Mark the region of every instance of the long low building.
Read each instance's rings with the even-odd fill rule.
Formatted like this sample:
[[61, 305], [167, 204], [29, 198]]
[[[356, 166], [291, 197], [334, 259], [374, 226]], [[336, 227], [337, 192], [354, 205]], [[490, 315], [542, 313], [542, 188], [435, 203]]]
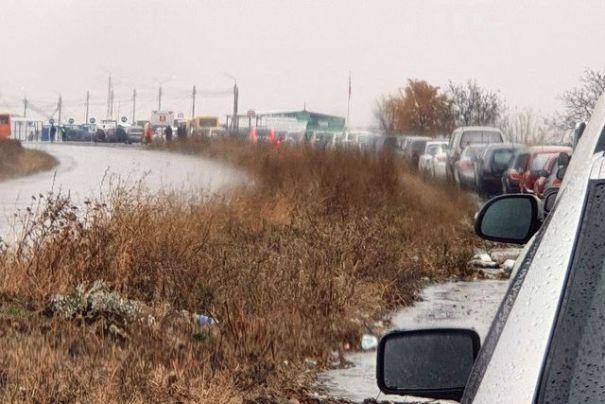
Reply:
[[[277, 130], [292, 132], [303, 132], [308, 135], [317, 131], [340, 132], [345, 130], [345, 118], [343, 117], [309, 111], [305, 110], [299, 111], [286, 111], [264, 112], [256, 113], [253, 115], [238, 115], [238, 126], [240, 129], [254, 127], [271, 127]], [[227, 117], [228, 122], [232, 122], [232, 116]]]

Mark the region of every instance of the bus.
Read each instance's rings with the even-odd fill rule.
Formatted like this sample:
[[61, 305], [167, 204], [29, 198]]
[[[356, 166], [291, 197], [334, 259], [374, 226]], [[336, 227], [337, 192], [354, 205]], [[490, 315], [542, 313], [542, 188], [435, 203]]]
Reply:
[[188, 121], [187, 124], [188, 133], [192, 136], [196, 136], [213, 137], [220, 135], [224, 133], [224, 129], [219, 125], [219, 118], [214, 116], [198, 116]]
[[0, 140], [9, 138], [11, 135], [11, 123], [10, 114], [6, 113], [0, 113]]

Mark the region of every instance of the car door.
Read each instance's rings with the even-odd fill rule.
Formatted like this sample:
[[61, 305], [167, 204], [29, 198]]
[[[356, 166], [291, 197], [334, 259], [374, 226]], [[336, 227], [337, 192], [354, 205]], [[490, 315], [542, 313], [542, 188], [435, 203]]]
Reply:
[[[591, 171], [599, 171], [605, 163], [603, 157], [593, 161], [592, 156], [605, 124], [605, 97], [601, 97], [584, 135], [574, 154], [583, 158], [573, 158], [568, 168], [570, 175], [565, 176], [555, 204], [525, 257], [510, 285], [482, 347], [466, 387], [462, 402], [487, 403], [499, 402], [510, 403], [529, 403], [540, 397], [556, 397], [542, 390], [543, 380], [550, 382], [551, 370], [558, 371], [552, 363], [555, 358], [558, 325], [566, 305], [565, 297], [570, 298], [571, 294], [567, 292], [570, 277], [574, 272], [569, 270], [576, 265], [574, 255], [582, 246], [584, 234], [578, 231], [581, 225], [585, 227], [585, 206], [588, 199]], [[600, 199], [593, 192], [590, 203], [601, 204]], [[592, 351], [598, 355], [601, 351], [600, 347]], [[600, 388], [588, 383], [593, 390]], [[589, 285], [583, 284], [588, 291]]]

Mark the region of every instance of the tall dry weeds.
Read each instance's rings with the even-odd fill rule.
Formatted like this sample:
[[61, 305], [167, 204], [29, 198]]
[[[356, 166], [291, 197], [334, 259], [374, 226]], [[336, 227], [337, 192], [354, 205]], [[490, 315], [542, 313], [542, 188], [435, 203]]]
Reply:
[[[350, 151], [322, 152], [302, 147], [277, 150], [231, 141], [215, 141], [173, 146], [178, 151], [223, 158], [254, 174], [256, 186], [234, 190], [206, 202], [181, 199], [178, 195], [152, 195], [140, 189], [115, 189], [108, 204], [92, 201], [77, 207], [61, 195], [39, 197], [23, 218], [23, 238], [0, 254], [0, 338], [4, 347], [0, 354], [0, 398], [4, 401], [197, 401], [222, 402], [265, 395], [286, 397], [300, 392], [305, 358], [311, 358], [325, 364], [331, 351], [342, 349], [345, 343], [356, 346], [367, 324], [390, 308], [412, 302], [423, 278], [443, 279], [450, 276], [464, 276], [473, 241], [469, 220], [472, 204], [463, 193], [428, 182], [407, 171], [404, 164], [392, 156]], [[52, 294], [68, 293], [81, 283], [89, 284], [101, 279], [122, 295], [142, 302], [157, 321], [132, 323], [122, 334], [111, 333], [111, 318], [66, 320], [48, 315], [47, 304]], [[211, 333], [200, 335], [190, 319], [179, 314], [181, 310], [209, 314], [220, 321]]]

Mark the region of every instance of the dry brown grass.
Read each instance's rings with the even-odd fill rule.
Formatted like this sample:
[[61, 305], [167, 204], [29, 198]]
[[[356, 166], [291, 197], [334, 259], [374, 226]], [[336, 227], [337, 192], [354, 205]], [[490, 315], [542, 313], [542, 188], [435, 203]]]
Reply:
[[[326, 153], [304, 148], [284, 148], [278, 151], [230, 141], [174, 145], [175, 150], [223, 158], [251, 172], [256, 178], [256, 187], [236, 190], [203, 203], [181, 199], [175, 195], [151, 195], [139, 189], [116, 189], [108, 206], [95, 201], [76, 208], [60, 195], [39, 199], [26, 216], [23, 239], [0, 254], [0, 397], [1, 401], [166, 402], [176, 401], [237, 402], [262, 396], [295, 397], [305, 390], [304, 358], [312, 358], [325, 365], [330, 351], [341, 349], [346, 342], [356, 347], [367, 324], [395, 306], [412, 302], [424, 276], [435, 280], [464, 275], [474, 240], [470, 225], [471, 202], [463, 193], [416, 178], [398, 159], [353, 151]], [[108, 332], [112, 318], [68, 320], [47, 316], [45, 309], [51, 294], [68, 292], [81, 283], [101, 279], [128, 298], [143, 302], [157, 322], [131, 324], [123, 337]], [[180, 309], [210, 314], [220, 322], [206, 338], [194, 338], [195, 326], [177, 314]]]
[[38, 172], [48, 170], [54, 167], [57, 163], [56, 159], [43, 151], [27, 149], [22, 147], [20, 142], [16, 140], [8, 139], [6, 140], [0, 140], [0, 180], [15, 177], [29, 175]]

